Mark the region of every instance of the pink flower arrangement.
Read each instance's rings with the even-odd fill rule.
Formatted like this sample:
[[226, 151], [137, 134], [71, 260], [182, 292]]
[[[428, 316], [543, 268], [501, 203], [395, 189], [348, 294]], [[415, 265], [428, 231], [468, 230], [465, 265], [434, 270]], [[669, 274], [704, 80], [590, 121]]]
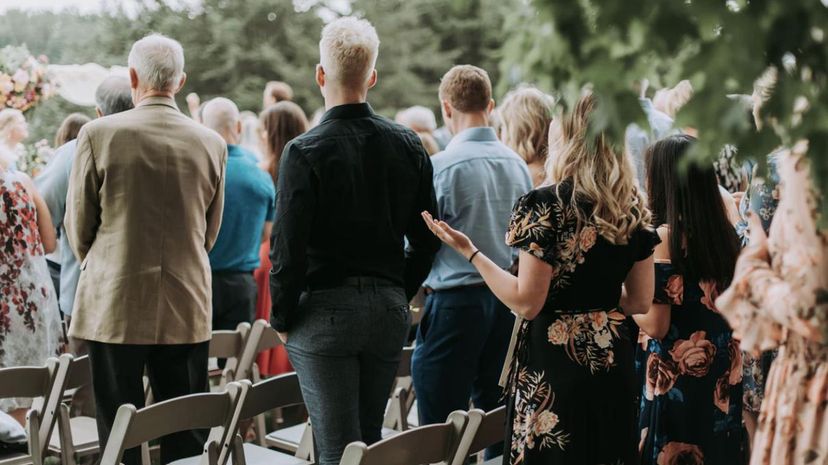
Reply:
[[36, 58], [24, 47], [7, 46], [0, 49], [0, 108], [14, 108], [25, 112], [43, 99], [48, 98], [55, 94], [56, 87], [47, 69], [48, 61], [46, 57], [42, 55]]

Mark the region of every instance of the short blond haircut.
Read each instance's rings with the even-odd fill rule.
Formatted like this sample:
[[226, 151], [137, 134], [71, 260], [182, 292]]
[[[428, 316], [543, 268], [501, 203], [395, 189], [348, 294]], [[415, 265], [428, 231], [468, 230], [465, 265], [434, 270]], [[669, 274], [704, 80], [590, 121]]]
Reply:
[[441, 79], [439, 90], [439, 97], [441, 101], [447, 101], [454, 109], [463, 113], [477, 112], [486, 110], [492, 98], [492, 87], [490, 79], [485, 70], [471, 65], [457, 65], [450, 69]]
[[517, 152], [527, 163], [542, 162], [546, 159], [548, 151], [548, 143], [549, 127], [553, 117], [554, 102], [552, 97], [533, 87], [522, 87], [507, 94], [499, 107], [500, 133], [502, 142]]
[[363, 85], [368, 81], [374, 69], [378, 55], [379, 41], [375, 28], [366, 20], [353, 17], [344, 17], [331, 22], [323, 28], [319, 44], [320, 54], [320, 63], [325, 72], [328, 80], [347, 87], [351, 87]]

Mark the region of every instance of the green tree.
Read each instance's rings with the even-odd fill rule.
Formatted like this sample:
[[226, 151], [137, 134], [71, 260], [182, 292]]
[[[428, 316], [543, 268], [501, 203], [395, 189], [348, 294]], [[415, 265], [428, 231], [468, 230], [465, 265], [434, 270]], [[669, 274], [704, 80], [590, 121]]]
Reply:
[[[678, 125], [697, 127], [701, 139], [696, 152], [698, 159], [711, 159], [725, 142], [736, 144], [742, 153], [761, 159], [779, 145], [787, 145], [804, 138], [810, 141], [810, 156], [816, 181], [828, 193], [828, 107], [826, 93], [828, 78], [828, 49], [825, 42], [828, 31], [828, 9], [823, 2], [808, 0], [773, 1], [769, 0], [694, 0], [682, 1], [629, 0], [624, 2], [597, 2], [590, 0], [535, 0], [511, 17], [513, 24], [522, 24], [507, 44], [503, 68], [512, 79], [505, 86], [522, 79], [538, 80], [557, 90], [565, 103], [571, 106], [585, 85], [590, 85], [601, 101], [601, 109], [594, 122], [594, 129], [607, 131], [619, 140], [626, 123], [643, 119], [632, 89], [636, 81], [646, 78], [657, 85], [671, 85], [683, 78], [690, 79], [695, 89], [694, 99], [678, 114]], [[742, 103], [726, 98], [728, 94], [751, 94], [755, 80], [772, 67], [777, 70], [778, 80], [775, 90], [761, 113], [762, 131], [756, 132]]]

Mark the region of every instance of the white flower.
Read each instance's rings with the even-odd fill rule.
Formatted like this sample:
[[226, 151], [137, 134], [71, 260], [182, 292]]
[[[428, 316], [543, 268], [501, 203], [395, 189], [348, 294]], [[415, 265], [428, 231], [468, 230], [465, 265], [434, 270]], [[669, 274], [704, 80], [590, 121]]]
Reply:
[[601, 348], [604, 349], [608, 348], [612, 346], [612, 334], [608, 331], [601, 332], [595, 333], [594, 339], [596, 344]]
[[548, 331], [548, 341], [555, 345], [563, 345], [567, 343], [569, 338], [568, 334], [569, 330], [566, 323], [562, 320], [557, 320], [549, 326]]
[[533, 426], [533, 433], [537, 436], [541, 436], [549, 433], [557, 426], [559, 419], [557, 415], [550, 411], [544, 411], [537, 416]]

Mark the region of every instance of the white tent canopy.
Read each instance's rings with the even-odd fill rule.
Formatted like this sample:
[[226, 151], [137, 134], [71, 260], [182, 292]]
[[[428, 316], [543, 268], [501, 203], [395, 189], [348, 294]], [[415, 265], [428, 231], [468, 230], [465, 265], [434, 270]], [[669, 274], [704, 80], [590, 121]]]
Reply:
[[128, 68], [120, 66], [114, 66], [108, 69], [95, 63], [88, 63], [81, 65], [49, 65], [48, 69], [54, 78], [58, 86], [58, 93], [71, 103], [82, 106], [95, 106], [95, 91], [104, 79], [111, 75], [117, 75], [128, 76]]

